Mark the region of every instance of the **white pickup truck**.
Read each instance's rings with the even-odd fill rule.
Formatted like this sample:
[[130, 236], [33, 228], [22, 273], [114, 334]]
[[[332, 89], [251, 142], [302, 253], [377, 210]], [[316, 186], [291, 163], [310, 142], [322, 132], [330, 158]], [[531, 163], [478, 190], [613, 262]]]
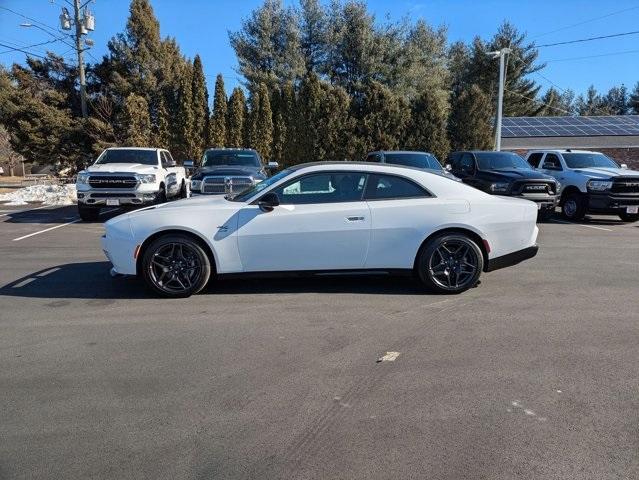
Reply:
[[533, 150], [528, 153], [526, 159], [534, 167], [558, 180], [562, 184], [560, 204], [563, 216], [570, 220], [577, 221], [583, 219], [586, 213], [617, 215], [624, 221], [631, 222], [639, 220], [639, 171], [629, 170], [626, 165], [617, 163], [602, 153], [582, 150], [565, 149], [567, 150]]
[[188, 194], [186, 174], [185, 168], [177, 165], [169, 151], [163, 149], [149, 148], [120, 147], [122, 148], [109, 148], [103, 151], [94, 163], [85, 170], [78, 173], [76, 183], [79, 216], [86, 221], [97, 220], [101, 207], [140, 206], [164, 202], [170, 198], [186, 198]]

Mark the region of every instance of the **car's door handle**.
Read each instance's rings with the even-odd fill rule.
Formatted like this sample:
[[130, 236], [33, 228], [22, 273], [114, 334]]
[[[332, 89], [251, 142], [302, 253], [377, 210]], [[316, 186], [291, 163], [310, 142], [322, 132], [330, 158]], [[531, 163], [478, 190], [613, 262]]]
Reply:
[[366, 217], [362, 216], [349, 216], [345, 218], [350, 222], [364, 221]]

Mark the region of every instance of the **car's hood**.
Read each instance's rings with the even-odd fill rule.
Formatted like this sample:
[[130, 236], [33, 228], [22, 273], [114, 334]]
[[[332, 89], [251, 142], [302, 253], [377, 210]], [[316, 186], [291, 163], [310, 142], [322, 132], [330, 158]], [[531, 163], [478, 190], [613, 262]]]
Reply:
[[574, 171], [588, 176], [592, 178], [607, 178], [624, 176], [628, 176], [632, 177], [639, 176], [639, 171], [626, 169], [616, 168], [595, 167], [586, 168], [576, 169]]
[[153, 173], [157, 170], [156, 166], [147, 165], [136, 163], [108, 163], [110, 164], [96, 165], [92, 165], [87, 168], [86, 171], [92, 173], [98, 172], [103, 173]]
[[535, 170], [521, 169], [502, 169], [498, 170], [486, 170], [481, 172], [485, 175], [496, 181], [502, 180], [506, 181], [521, 180], [554, 180], [554, 178]]
[[261, 172], [261, 167], [249, 166], [214, 166], [208, 167], [200, 167], [193, 175], [193, 177], [200, 178], [208, 175], [223, 176], [255, 176]]

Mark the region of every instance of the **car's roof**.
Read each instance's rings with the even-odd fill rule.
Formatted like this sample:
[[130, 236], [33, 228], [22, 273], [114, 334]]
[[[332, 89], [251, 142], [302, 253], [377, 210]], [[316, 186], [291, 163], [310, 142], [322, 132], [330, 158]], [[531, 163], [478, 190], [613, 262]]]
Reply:
[[376, 151], [373, 151], [368, 153], [367, 155], [379, 153], [386, 154], [424, 154], [434, 156], [432, 153], [424, 151], [418, 151], [398, 150], [380, 150]]
[[162, 148], [144, 147], [110, 147], [105, 150], [130, 150], [151, 151], [165, 151], [167, 150]]
[[242, 152], [240, 151], [249, 152], [256, 152], [256, 150], [255, 149], [247, 148], [227, 148], [213, 147], [209, 147], [211, 148], [206, 148], [205, 151], [211, 151], [232, 152]]
[[547, 152], [558, 153], [600, 153], [600, 152], [588, 150], [568, 149], [537, 149], [535, 150], [531, 150], [527, 153], [543, 153]]
[[472, 154], [478, 153], [482, 153], [503, 154], [505, 153], [509, 154], [514, 153], [514, 152], [506, 150], [494, 151], [496, 150], [459, 150], [461, 151], [456, 151], [451, 153], [451, 155], [453, 154], [466, 153], [474, 153]]

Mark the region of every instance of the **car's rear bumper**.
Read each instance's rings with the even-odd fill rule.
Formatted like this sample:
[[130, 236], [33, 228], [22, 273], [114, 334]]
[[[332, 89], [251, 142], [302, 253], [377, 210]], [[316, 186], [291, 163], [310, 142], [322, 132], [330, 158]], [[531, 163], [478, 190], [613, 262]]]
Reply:
[[488, 272], [515, 265], [521, 262], [534, 257], [537, 253], [539, 248], [537, 244], [533, 246], [504, 255], [490, 259], [489, 260], [484, 270]]
[[610, 193], [590, 193], [588, 200], [588, 211], [594, 213], [613, 214], [615, 215], [626, 212], [627, 207], [632, 207], [639, 206], [639, 195], [618, 195]]

